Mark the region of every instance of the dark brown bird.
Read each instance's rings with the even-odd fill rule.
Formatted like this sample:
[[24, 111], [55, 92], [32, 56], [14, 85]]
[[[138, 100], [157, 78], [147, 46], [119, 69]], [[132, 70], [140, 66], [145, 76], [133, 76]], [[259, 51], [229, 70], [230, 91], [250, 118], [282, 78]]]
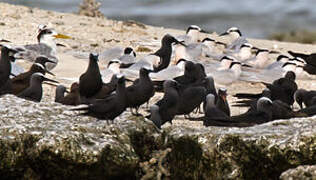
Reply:
[[[42, 73], [44, 76], [47, 72], [48, 73], [54, 76], [54, 74], [47, 70], [44, 65], [43, 65], [40, 63], [34, 63], [28, 71], [17, 76], [11, 79], [12, 87], [12, 93], [16, 95], [20, 93], [24, 90], [30, 86], [30, 81], [32, 74], [37, 73]], [[51, 61], [46, 58], [45, 62], [44, 61], [44, 59], [40, 58], [37, 60], [44, 63], [43, 64], [46, 62], [50, 62], [54, 63], [56, 62]]]
[[70, 91], [65, 97], [65, 92], [67, 91], [65, 86], [61, 85], [59, 85], [56, 89], [55, 102], [57, 102], [66, 105], [71, 105], [75, 106], [80, 104], [79, 84], [76, 82], [71, 85]]
[[126, 110], [126, 93], [125, 80], [124, 76], [123, 76], [118, 79], [118, 81], [116, 91], [117, 92], [110, 95], [110, 96], [104, 99], [96, 100], [91, 104], [86, 107], [78, 108], [72, 110], [79, 111], [87, 111], [83, 113], [80, 115], [85, 115], [95, 117], [101, 120], [113, 120], [122, 113]]
[[9, 77], [11, 73], [11, 62], [13, 62], [15, 61], [14, 54], [18, 52], [17, 51], [8, 47], [4, 46], [5, 45], [0, 45], [1, 50], [0, 69], [0, 95], [11, 93], [12, 88], [11, 83], [9, 80]]
[[59, 83], [58, 82], [47, 78], [41, 73], [35, 73], [31, 75], [30, 86], [19, 94], [17, 96], [21, 98], [26, 99], [31, 101], [40, 102], [42, 98], [43, 90], [42, 85], [43, 81], [50, 81], [55, 83]]
[[90, 98], [97, 94], [98, 93], [102, 87], [103, 84], [99, 68], [98, 63], [98, 55], [96, 54], [92, 54], [91, 52], [89, 59], [89, 64], [87, 69], [86, 72], [81, 75], [79, 81], [79, 91], [81, 96], [85, 98]]
[[[154, 88], [153, 82], [151, 80], [149, 76], [149, 73], [150, 71], [144, 68], [141, 68], [139, 72], [139, 79], [135, 81], [136, 83], [126, 88], [127, 98], [127, 107], [130, 107], [131, 109], [132, 114], [137, 115], [139, 115], [138, 112], [139, 107], [143, 104], [149, 101], [152, 96], [154, 96], [155, 91]], [[134, 108], [136, 109], [136, 113], [133, 113], [132, 109]]]

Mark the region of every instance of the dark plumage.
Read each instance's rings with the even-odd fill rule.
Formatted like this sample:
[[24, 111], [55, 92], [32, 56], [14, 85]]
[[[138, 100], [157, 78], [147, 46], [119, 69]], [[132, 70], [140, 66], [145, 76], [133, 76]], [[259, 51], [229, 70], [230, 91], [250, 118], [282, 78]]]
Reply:
[[178, 90], [178, 84], [176, 81], [170, 80], [166, 80], [163, 85], [164, 89], [164, 97], [155, 104], [159, 107], [159, 112], [161, 119], [161, 125], [169, 121], [171, 123], [177, 112], [178, 108], [179, 97]]
[[132, 85], [126, 88], [127, 100], [127, 107], [134, 108], [136, 109], [136, 115], [138, 115], [138, 110], [141, 105], [149, 101], [152, 96], [154, 96], [155, 91], [154, 88], [153, 84], [149, 76], [149, 73], [150, 71], [144, 68], [141, 68], [139, 72], [139, 80], [137, 80], [137, 83], [135, 83]]
[[164, 36], [161, 41], [161, 48], [154, 53], [152, 54], [160, 57], [160, 62], [158, 66], [156, 67], [154, 67], [154, 72], [157, 72], [168, 67], [170, 63], [170, 60], [172, 52], [172, 43], [177, 43], [181, 44], [185, 46], [184, 44], [180, 42], [172, 36], [168, 34]]
[[31, 75], [30, 86], [26, 89], [17, 95], [18, 97], [32, 101], [39, 102], [40, 102], [42, 98], [43, 90], [42, 85], [43, 81], [49, 81], [57, 83], [59, 82], [52, 80], [45, 77], [44, 76], [43, 74], [39, 73], [35, 73]]
[[98, 63], [98, 55], [95, 55], [91, 53], [89, 59], [89, 65], [85, 73], [84, 73], [80, 76], [79, 83], [79, 91], [81, 96], [87, 98], [89, 98], [93, 96], [98, 92], [99, 92], [102, 87], [103, 84], [99, 68]]
[[86, 111], [80, 115], [85, 115], [95, 117], [101, 120], [113, 120], [122, 113], [126, 110], [126, 93], [125, 80], [124, 76], [123, 76], [118, 79], [116, 93], [111, 94], [110, 96], [104, 99], [95, 100], [94, 102], [86, 107], [73, 109], [73, 110], [77, 110]]
[[295, 100], [299, 105], [301, 109], [303, 109], [303, 105], [304, 103], [305, 107], [309, 107], [313, 105], [315, 105], [313, 99], [313, 97], [316, 97], [316, 91], [308, 91], [304, 89], [298, 89], [294, 94], [294, 98]]
[[216, 107], [222, 111], [228, 116], [230, 117], [230, 109], [226, 96], [227, 98], [227, 90], [222, 88], [221, 87], [218, 91], [218, 97], [216, 103]]
[[179, 103], [177, 113], [177, 115], [189, 115], [190, 117], [190, 113], [195, 109], [199, 107], [200, 107], [200, 105], [205, 99], [207, 90], [203, 87], [202, 86], [199, 86], [195, 87], [190, 87], [183, 89], [185, 90], [180, 90], [179, 99]]
[[17, 51], [8, 47], [1, 45], [0, 46], [1, 50], [0, 69], [0, 95], [11, 93], [11, 88], [12, 88], [10, 80], [9, 82], [9, 77], [11, 73], [11, 62], [14, 62], [15, 60], [14, 55]]
[[[30, 81], [32, 74], [37, 73], [41, 73], [44, 75], [47, 73], [54, 75], [46, 69], [42, 64], [38, 63], [34, 63], [29, 70], [29, 71], [22, 73], [15, 77], [11, 79], [12, 87], [12, 93], [16, 95], [20, 93], [28, 87], [29, 87], [30, 83]], [[47, 62], [49, 62], [48, 60]]]
[[79, 84], [75, 82], [71, 86], [70, 91], [66, 96], [65, 93], [67, 91], [65, 86], [61, 85], [59, 85], [56, 89], [55, 102], [57, 102], [66, 105], [79, 105], [80, 103], [79, 85]]
[[[266, 83], [262, 83], [270, 90], [271, 94], [271, 100], [280, 100], [289, 105], [293, 105], [294, 101], [294, 94], [297, 89], [297, 85], [295, 81], [295, 73], [291, 71], [290, 71], [286, 73], [285, 77], [275, 80], [272, 84]], [[240, 99], [243, 98], [249, 99], [260, 98], [262, 95], [262, 93], [257, 94], [239, 93], [234, 96]]]

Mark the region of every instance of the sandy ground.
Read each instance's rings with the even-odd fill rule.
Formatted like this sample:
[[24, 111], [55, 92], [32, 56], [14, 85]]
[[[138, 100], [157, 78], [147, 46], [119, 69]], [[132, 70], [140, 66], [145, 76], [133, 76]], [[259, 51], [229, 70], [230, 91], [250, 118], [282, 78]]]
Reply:
[[[162, 36], [168, 33], [172, 35], [178, 35], [186, 33], [182, 30], [168, 29], [161, 27], [156, 27], [140, 24], [117, 21], [109, 20], [105, 18], [94, 18], [65, 13], [61, 13], [20, 6], [16, 6], [3, 3], [0, 3], [0, 38], [11, 40], [15, 44], [25, 44], [36, 43], [36, 33], [38, 24], [47, 24], [58, 32], [72, 37], [72, 39], [66, 40], [58, 40], [57, 42], [66, 45], [66, 47], [59, 47], [58, 51], [59, 63], [52, 72], [56, 74], [55, 79], [59, 80], [60, 82], [69, 86], [72, 82], [63, 80], [63, 78], [77, 78], [86, 70], [88, 60], [78, 59], [72, 56], [70, 52], [78, 51], [87, 52], [101, 52], [108, 48], [115, 47], [123, 47], [130, 46], [137, 50], [140, 47], [148, 47], [152, 52], [159, 48], [160, 40]], [[253, 39], [249, 39], [250, 43], [257, 47], [277, 50], [285, 54], [289, 50], [308, 53], [316, 52], [316, 45], [312, 45], [293, 43], [287, 43], [274, 41]], [[227, 88], [229, 95], [235, 94], [237, 92], [259, 92], [263, 89], [263, 85], [243, 82], [238, 82]], [[55, 93], [55, 88], [45, 85], [44, 97], [43, 101], [53, 101]], [[310, 89], [315, 89], [316, 81], [312, 80], [298, 81], [299, 87]], [[225, 39], [217, 37], [215, 32], [214, 34], [203, 34], [201, 38], [208, 36], [217, 40], [226, 41]], [[235, 115], [244, 112], [246, 109], [232, 108], [232, 114]], [[180, 121], [175, 123], [182, 123], [190, 125], [193, 123], [201, 125], [199, 122]], [[27, 61], [19, 62], [25, 67], [31, 66]], [[235, 101], [230, 95], [228, 98], [229, 102]], [[153, 103], [160, 97], [156, 97], [150, 101]], [[151, 44], [155, 44], [155, 46], [148, 46]], [[141, 52], [136, 53], [145, 55]], [[182, 118], [180, 115], [177, 119]]]

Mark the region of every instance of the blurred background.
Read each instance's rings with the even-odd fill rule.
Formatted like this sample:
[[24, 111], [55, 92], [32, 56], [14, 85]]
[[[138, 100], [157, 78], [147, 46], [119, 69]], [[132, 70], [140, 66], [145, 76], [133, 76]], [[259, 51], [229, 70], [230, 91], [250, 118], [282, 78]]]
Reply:
[[[118, 2], [117, 0], [98, 0], [101, 4], [100, 11], [108, 18], [118, 20], [134, 20], [146, 24], [171, 28], [184, 29], [192, 24], [196, 24], [206, 30], [212, 31], [221, 32], [232, 26], [239, 27], [245, 36], [252, 38], [266, 38], [282, 40], [295, 36], [309, 35], [302, 40], [311, 43], [315, 40], [308, 41], [316, 37], [315, 33], [311, 33], [316, 29], [316, 10], [314, 4], [314, 0], [244, 0], [155, 0], [126, 0]], [[15, 4], [23, 5], [31, 7], [38, 7], [44, 9], [63, 12], [78, 12], [80, 4], [83, 0], [0, 0], [0, 1]]]

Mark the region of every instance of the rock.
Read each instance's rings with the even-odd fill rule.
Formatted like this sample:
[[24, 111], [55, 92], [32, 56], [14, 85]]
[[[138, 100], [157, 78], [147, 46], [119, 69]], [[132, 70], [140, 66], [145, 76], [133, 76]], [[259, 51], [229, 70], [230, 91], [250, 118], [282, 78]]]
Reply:
[[316, 179], [316, 165], [307, 165], [303, 166], [299, 166], [296, 168], [290, 169], [286, 171], [281, 174], [280, 179], [285, 180], [293, 180], [297, 179], [304, 180], [311, 180]]
[[[205, 128], [194, 128], [177, 125], [168, 126], [161, 131], [155, 128], [152, 122], [141, 117], [130, 116], [129, 112], [124, 113], [113, 122], [101, 121], [89, 117], [79, 116], [76, 112], [70, 111], [70, 107], [61, 105], [57, 103], [46, 102], [36, 103], [23, 100], [11, 95], [7, 95], [0, 98], [0, 176], [5, 179], [61, 179], [112, 179], [116, 178], [123, 179], [206, 179], [278, 179], [282, 172], [300, 165], [314, 164], [316, 160], [316, 117], [276, 121], [252, 127], [242, 128], [211, 127]], [[283, 173], [281, 177], [288, 177]]]

